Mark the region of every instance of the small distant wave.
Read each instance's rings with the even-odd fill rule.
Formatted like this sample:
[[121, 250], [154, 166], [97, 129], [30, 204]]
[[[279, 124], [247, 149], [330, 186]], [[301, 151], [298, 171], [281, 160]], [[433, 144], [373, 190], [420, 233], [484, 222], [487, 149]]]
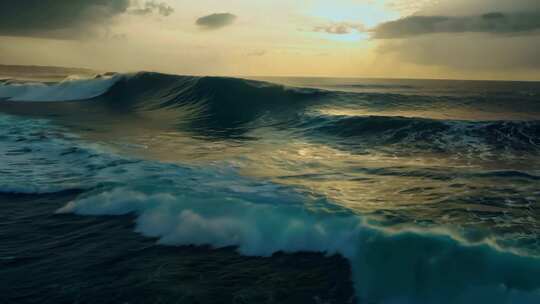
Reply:
[[449, 150], [464, 151], [472, 149], [483, 150], [505, 150], [510, 149], [514, 151], [540, 151], [540, 121], [486, 121], [486, 122], [442, 120], [389, 116], [326, 116], [322, 115], [307, 121], [303, 126], [308, 134], [324, 134], [338, 138], [339, 142], [350, 145], [402, 145], [410, 147], [445, 151]]
[[415, 89], [418, 88], [412, 85], [391, 84], [347, 84], [335, 86], [337, 88], [345, 88], [366, 89]]

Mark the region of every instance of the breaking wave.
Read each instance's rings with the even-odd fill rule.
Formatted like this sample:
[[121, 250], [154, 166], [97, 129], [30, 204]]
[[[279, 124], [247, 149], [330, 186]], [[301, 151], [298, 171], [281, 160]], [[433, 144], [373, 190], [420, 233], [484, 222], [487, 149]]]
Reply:
[[[0, 96], [10, 101], [56, 101], [79, 100], [89, 101], [95, 109], [127, 115], [158, 112], [162, 120], [171, 120], [170, 124], [189, 132], [210, 137], [223, 137], [238, 136], [263, 127], [273, 127], [316, 140], [322, 137], [341, 146], [355, 147], [369, 143], [372, 147], [394, 145], [399, 145], [417, 149], [448, 151], [465, 148], [475, 150], [486, 150], [538, 151], [540, 147], [540, 120], [521, 121], [505, 120], [483, 121], [449, 120], [413, 117], [401, 117], [397, 115], [374, 115], [383, 109], [419, 106], [424, 109], [430, 102], [426, 97], [375, 94], [352, 93], [291, 87], [264, 82], [234, 78], [181, 76], [143, 72], [134, 74], [118, 74], [89, 79], [71, 79], [55, 84], [0, 84]], [[333, 105], [337, 107], [345, 105], [360, 107], [369, 113], [369, 109], [374, 109], [371, 114], [351, 116], [324, 115], [312, 110], [320, 105]], [[435, 112], [442, 99], [434, 96], [431, 102]], [[453, 101], [455, 108], [461, 105]]]
[[7, 80], [0, 84], [0, 100], [3, 99], [10, 101], [66, 101], [90, 99], [103, 94], [109, 90], [121, 77], [120, 75], [110, 76], [100, 76], [90, 79], [75, 77], [69, 77], [62, 82], [50, 84], [40, 83], [32, 83], [16, 82]]
[[[318, 214], [309, 211], [293, 200], [301, 198], [282, 196], [261, 186], [257, 191], [244, 192], [228, 188], [220, 190], [220, 199], [211, 198], [200, 192], [189, 192], [160, 191], [156, 193], [144, 193], [131, 187], [96, 193], [72, 202], [57, 211], [65, 214], [72, 212], [84, 215], [113, 215], [136, 214], [136, 231], [146, 236], [158, 238], [161, 245], [210, 245], [217, 248], [235, 245], [243, 255], [269, 256], [277, 252], [298, 252], [307, 251], [324, 252], [330, 255], [337, 253], [349, 258], [360, 303], [364, 301], [380, 303], [471, 303], [471, 299], [478, 298], [494, 303], [534, 303], [540, 299], [540, 260], [534, 257], [521, 256], [510, 252], [500, 251], [486, 243], [470, 244], [443, 234], [415, 232], [391, 233], [372, 228], [362, 222], [361, 218], [352, 215]], [[282, 203], [270, 203], [273, 199]]]

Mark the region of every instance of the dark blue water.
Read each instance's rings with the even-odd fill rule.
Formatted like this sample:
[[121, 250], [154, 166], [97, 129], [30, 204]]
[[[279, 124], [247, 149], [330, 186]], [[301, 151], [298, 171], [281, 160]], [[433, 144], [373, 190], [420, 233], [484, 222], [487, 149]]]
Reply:
[[0, 199], [1, 276], [14, 279], [0, 283], [5, 302], [52, 302], [314, 303], [537, 303], [540, 299], [540, 248], [538, 243], [540, 186], [540, 83], [458, 81], [278, 78], [252, 80], [139, 73], [41, 83], [9, 79], [0, 84]]

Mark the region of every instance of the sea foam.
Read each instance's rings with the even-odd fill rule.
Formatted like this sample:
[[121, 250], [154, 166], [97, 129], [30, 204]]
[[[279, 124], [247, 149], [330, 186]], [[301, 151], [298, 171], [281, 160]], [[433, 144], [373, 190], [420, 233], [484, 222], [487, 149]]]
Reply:
[[101, 76], [89, 79], [77, 77], [69, 77], [58, 83], [49, 84], [43, 83], [8, 83], [0, 84], [0, 99], [6, 99], [10, 101], [64, 101], [83, 100], [96, 97], [104, 93], [112, 87], [122, 76], [120, 75], [115, 75], [111, 76]]
[[461, 242], [449, 235], [418, 231], [390, 232], [367, 225], [362, 218], [352, 214], [327, 214], [308, 210], [303, 203], [265, 203], [264, 193], [239, 193], [227, 188], [214, 188], [212, 194], [203, 186], [200, 192], [186, 191], [176, 192], [173, 185], [168, 192], [163, 188], [144, 193], [138, 185], [97, 192], [74, 201], [59, 209], [57, 213], [75, 213], [83, 215], [117, 215], [136, 214], [136, 231], [146, 236], [158, 239], [158, 243], [165, 245], [208, 245], [215, 247], [236, 246], [241, 254], [256, 256], [269, 256], [277, 252], [295, 252], [312, 251], [343, 255], [351, 262], [358, 300], [380, 303], [474, 303], [475, 299], [489, 299], [489, 303], [536, 303], [540, 298], [540, 262], [537, 258], [501, 251], [486, 244], [472, 244]]

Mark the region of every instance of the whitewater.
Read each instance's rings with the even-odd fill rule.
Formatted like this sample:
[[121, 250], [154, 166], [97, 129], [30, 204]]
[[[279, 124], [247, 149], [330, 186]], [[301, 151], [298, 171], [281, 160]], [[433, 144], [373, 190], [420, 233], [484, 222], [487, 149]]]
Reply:
[[[93, 77], [70, 77], [60, 82], [39, 82], [4, 80], [0, 83], [0, 190], [2, 203], [22, 197], [61, 202], [44, 212], [44, 203], [26, 203], [24, 212], [45, 218], [61, 231], [62, 222], [95, 217], [115, 221], [128, 217], [136, 233], [161, 246], [209, 246], [215, 250], [232, 247], [244, 258], [313, 252], [323, 253], [326, 257], [343, 256], [349, 264], [354, 293], [347, 301], [361, 303], [534, 303], [540, 302], [540, 220], [537, 208], [540, 198], [540, 87], [539, 83], [283, 78], [250, 79], [184, 76], [144, 72]], [[16, 261], [21, 243], [13, 241], [0, 250], [0, 259], [9, 270], [24, 266]], [[10, 230], [0, 225], [0, 239], [23, 238], [24, 233]], [[6, 222], [25, 223], [25, 217], [4, 208]], [[70, 236], [84, 243], [106, 242], [107, 231], [100, 241], [85, 234]], [[5, 292], [9, 302], [28, 291]], [[37, 266], [58, 261], [44, 256]], [[116, 230], [109, 231], [111, 240]], [[69, 293], [62, 300], [71, 300]]]

